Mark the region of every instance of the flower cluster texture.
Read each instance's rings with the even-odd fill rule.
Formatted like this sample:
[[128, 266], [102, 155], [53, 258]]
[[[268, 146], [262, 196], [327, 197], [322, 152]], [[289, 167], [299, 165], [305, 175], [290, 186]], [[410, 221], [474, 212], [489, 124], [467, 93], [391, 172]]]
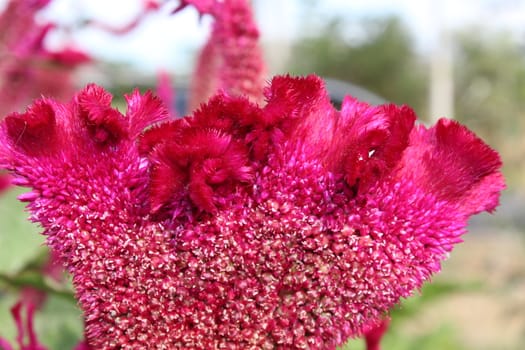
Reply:
[[470, 215], [495, 209], [503, 185], [499, 155], [458, 122], [442, 119], [430, 129], [415, 123], [416, 116], [408, 106], [371, 106], [347, 96], [340, 111], [332, 107], [322, 80], [314, 75], [305, 77], [278, 76], [272, 79], [264, 90], [264, 103], [256, 103], [243, 96], [220, 92], [188, 117], [169, 120], [167, 110], [152, 93], [126, 95], [127, 107], [125, 115], [111, 106], [112, 95], [97, 85], [88, 85], [67, 104], [46, 98], [35, 101], [25, 112], [7, 115], [0, 128], [0, 167], [11, 171], [14, 184], [33, 188], [19, 199], [28, 202], [32, 220], [42, 225], [48, 243], [72, 276], [78, 300], [85, 315], [87, 344], [96, 349], [331, 349], [381, 323], [389, 309], [408, 296], [440, 269], [440, 263], [460, 240]]

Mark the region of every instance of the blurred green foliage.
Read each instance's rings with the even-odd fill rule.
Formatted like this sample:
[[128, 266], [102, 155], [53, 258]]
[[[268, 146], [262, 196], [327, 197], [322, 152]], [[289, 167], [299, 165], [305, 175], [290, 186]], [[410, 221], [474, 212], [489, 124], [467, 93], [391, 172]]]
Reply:
[[353, 41], [347, 38], [345, 22], [342, 18], [334, 18], [321, 31], [318, 35], [304, 38], [295, 45], [289, 64], [289, 70], [296, 74], [306, 74], [314, 72], [320, 75], [354, 83], [359, 85], [395, 103], [411, 105], [416, 111], [422, 111], [425, 105], [427, 92], [427, 80], [425, 67], [420, 57], [416, 55], [411, 37], [399, 18], [395, 17], [387, 17], [357, 21], [355, 31], [360, 33], [360, 39]]
[[18, 189], [11, 189], [0, 196], [0, 336], [7, 338], [14, 344], [14, 340], [17, 334], [15, 323], [10, 310], [18, 301], [18, 296], [21, 288], [29, 286], [47, 293], [48, 297], [42, 308], [35, 313], [35, 328], [41, 342], [51, 350], [60, 349], [72, 349], [77, 342], [82, 339], [83, 325], [80, 311], [76, 305], [76, 301], [73, 297], [72, 289], [70, 281], [59, 284], [44, 277], [39, 270], [42, 265], [47, 259], [47, 248], [43, 247], [44, 237], [37, 233], [41, 230], [27, 220], [28, 215], [24, 210], [24, 204], [16, 200], [16, 196], [25, 191]]
[[[326, 24], [314, 35], [305, 36], [295, 44], [288, 66], [290, 71], [297, 74], [315, 73], [325, 76], [357, 84], [397, 104], [409, 104], [424, 121], [428, 111], [430, 57], [416, 51], [413, 39], [401, 20], [396, 17], [357, 19], [335, 17]], [[492, 32], [483, 28], [469, 28], [450, 33], [454, 43], [454, 116], [449, 116], [465, 124], [501, 153], [505, 165], [503, 171], [510, 189], [514, 191], [523, 191], [525, 166], [525, 143], [522, 138], [525, 133], [525, 56], [522, 47], [506, 32]], [[305, 22], [303, 27], [308, 28], [311, 23]]]
[[29, 214], [24, 212], [24, 204], [16, 200], [17, 195], [21, 194], [24, 190], [10, 190], [0, 196], [0, 246], [1, 250], [0, 257], [0, 274], [14, 275], [38, 255], [42, 253], [45, 249], [42, 245], [44, 241], [43, 237], [36, 234], [38, 230], [35, 226], [27, 220]]
[[525, 55], [522, 47], [505, 32], [488, 32], [480, 28], [461, 29], [456, 35], [455, 78], [455, 104], [456, 118], [475, 130], [477, 134], [500, 152], [504, 163], [504, 171], [509, 187], [513, 190], [523, 189], [525, 166], [525, 143], [523, 137], [525, 130]]
[[[455, 330], [447, 324], [439, 324], [430, 332], [415, 335], [407, 332], [403, 326], [408, 321], [419, 312], [427, 305], [441, 298], [444, 298], [454, 293], [464, 291], [476, 290], [483, 287], [477, 284], [462, 284], [433, 281], [435, 282], [425, 284], [419, 293], [409, 298], [402, 301], [391, 313], [392, 320], [389, 329], [386, 333], [382, 342], [383, 349], [387, 350], [440, 350], [444, 349], [451, 350], [461, 350], [466, 349], [458, 339]], [[340, 350], [365, 350], [365, 345], [364, 340], [360, 339], [351, 340]]]

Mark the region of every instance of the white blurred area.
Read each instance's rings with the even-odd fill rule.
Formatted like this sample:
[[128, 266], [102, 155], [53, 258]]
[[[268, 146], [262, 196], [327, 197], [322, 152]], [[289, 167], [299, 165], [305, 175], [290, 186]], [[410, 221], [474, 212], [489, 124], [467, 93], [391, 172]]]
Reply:
[[[290, 0], [251, 0], [261, 31], [261, 37], [270, 75], [285, 73], [293, 42], [304, 36], [315, 36], [326, 23], [327, 19], [336, 15], [342, 17], [348, 33], [348, 41], [360, 41], [360, 33], [354, 24], [360, 19], [392, 15], [399, 16], [410, 30], [420, 54], [430, 58], [430, 116], [453, 115], [452, 53], [453, 45], [449, 33], [460, 27], [481, 25], [485, 28], [504, 29], [522, 40], [525, 36], [525, 0], [519, 0]], [[208, 16], [200, 18], [194, 8], [188, 8], [175, 15], [169, 14], [179, 3], [175, 0], [157, 0], [163, 4], [162, 10], [149, 13], [135, 29], [124, 35], [116, 35], [84, 23], [89, 20], [95, 20], [116, 28], [124, 27], [140, 14], [145, 0], [53, 0], [39, 18], [42, 22], [51, 21], [60, 25], [49, 37], [47, 43], [52, 49], [67, 45], [72, 45], [88, 53], [98, 62], [109, 63], [112, 74], [122, 66], [122, 76], [131, 82], [149, 78], [161, 69], [183, 80], [191, 74], [195, 55], [206, 40], [212, 22]], [[100, 64], [96, 69], [88, 68], [81, 76], [81, 83], [92, 81], [103, 83], [108, 70], [100, 68]], [[7, 0], [0, 0], [0, 7], [5, 6]]]
[[[433, 52], [440, 43], [440, 32], [471, 24], [482, 24], [487, 27], [501, 27], [515, 32], [517, 36], [523, 36], [525, 19], [525, 1], [517, 0], [332, 0], [252, 0], [272, 72], [278, 73], [281, 69], [291, 42], [304, 35], [315, 35], [326, 18], [337, 14], [348, 19], [349, 40], [358, 40], [359, 33], [352, 29], [352, 23], [355, 19], [394, 14], [400, 16], [413, 33], [419, 50], [423, 53]], [[206, 16], [200, 19], [195, 10], [189, 8], [174, 16], [170, 16], [170, 10], [177, 6], [177, 0], [158, 0], [164, 4], [162, 11], [149, 14], [136, 29], [125, 35], [116, 36], [89, 26], [79, 26], [84, 20], [93, 19], [117, 27], [126, 25], [141, 11], [143, 0], [53, 0], [40, 17], [42, 21], [51, 20], [60, 24], [62, 29], [50, 36], [49, 45], [56, 48], [71, 42], [99, 59], [130, 64], [136, 69], [150, 73], [160, 68], [185, 75], [191, 72], [193, 55], [206, 39], [211, 20]], [[0, 0], [0, 8], [4, 7], [8, 0]]]
[[143, 0], [128, 0], [124, 2], [120, 0], [53, 0], [51, 4], [42, 15], [46, 19], [53, 20], [71, 31], [58, 31], [51, 38], [50, 45], [60, 46], [66, 42], [70, 42], [101, 60], [130, 64], [133, 68], [147, 73], [151, 73], [159, 69], [163, 69], [185, 74], [191, 65], [192, 53], [200, 47], [206, 38], [210, 22], [209, 18], [199, 19], [197, 13], [192, 9], [187, 9], [175, 16], [170, 16], [170, 11], [174, 6], [162, 6], [161, 11], [148, 13], [136, 28], [123, 35], [116, 35], [93, 26], [78, 26], [87, 20], [95, 20], [115, 28], [122, 28], [132, 21], [141, 13]]

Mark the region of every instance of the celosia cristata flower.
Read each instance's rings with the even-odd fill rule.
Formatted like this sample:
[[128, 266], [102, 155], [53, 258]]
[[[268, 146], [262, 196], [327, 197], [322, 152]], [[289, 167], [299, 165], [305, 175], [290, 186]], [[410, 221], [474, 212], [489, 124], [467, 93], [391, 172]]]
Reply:
[[72, 275], [80, 305], [85, 313], [87, 342], [95, 349], [139, 348], [250, 349], [296, 348], [331, 349], [380, 321], [389, 309], [428, 280], [454, 245], [460, 241], [470, 215], [495, 208], [503, 183], [498, 155], [471, 132], [454, 121], [442, 119], [432, 129], [414, 125], [415, 115], [409, 107], [390, 105], [372, 107], [348, 97], [339, 112], [332, 107], [321, 80], [314, 76], [299, 78], [275, 77], [265, 90], [266, 104], [257, 106], [246, 98], [220, 93], [189, 117], [157, 123], [166, 118], [166, 109], [150, 93], [127, 95], [128, 108], [125, 116], [110, 106], [111, 96], [101, 88], [90, 84], [67, 105], [46, 98], [35, 102], [24, 114], [10, 114], [2, 124], [0, 138], [0, 165], [15, 174], [15, 183], [33, 188], [20, 199], [28, 202], [33, 220], [41, 224], [49, 244]]

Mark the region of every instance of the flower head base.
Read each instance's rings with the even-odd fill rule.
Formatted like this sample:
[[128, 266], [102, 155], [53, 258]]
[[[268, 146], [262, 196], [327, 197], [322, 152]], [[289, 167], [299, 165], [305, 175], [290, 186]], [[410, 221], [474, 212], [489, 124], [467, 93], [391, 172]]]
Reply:
[[127, 348], [250, 349], [297, 348], [332, 349], [381, 320], [391, 307], [410, 294], [440, 268], [440, 262], [458, 241], [470, 216], [484, 210], [493, 211], [503, 186], [498, 155], [467, 129], [453, 121], [441, 120], [432, 129], [414, 125], [415, 115], [408, 107], [386, 106], [372, 107], [348, 97], [339, 112], [331, 106], [322, 81], [316, 77], [294, 78], [286, 76], [274, 78], [265, 90], [266, 105], [257, 105], [246, 98], [220, 93], [189, 117], [156, 124], [168, 115], [157, 98], [135, 92], [127, 97], [128, 109], [125, 116], [110, 106], [111, 95], [95, 85], [87, 86], [67, 106], [50, 99], [39, 100], [23, 114], [12, 114], [3, 122], [0, 135], [0, 165], [16, 174], [17, 182], [34, 188], [21, 198], [29, 202], [32, 218], [43, 226], [47, 241], [71, 273], [86, 320], [86, 336], [91, 347], [105, 349]]

